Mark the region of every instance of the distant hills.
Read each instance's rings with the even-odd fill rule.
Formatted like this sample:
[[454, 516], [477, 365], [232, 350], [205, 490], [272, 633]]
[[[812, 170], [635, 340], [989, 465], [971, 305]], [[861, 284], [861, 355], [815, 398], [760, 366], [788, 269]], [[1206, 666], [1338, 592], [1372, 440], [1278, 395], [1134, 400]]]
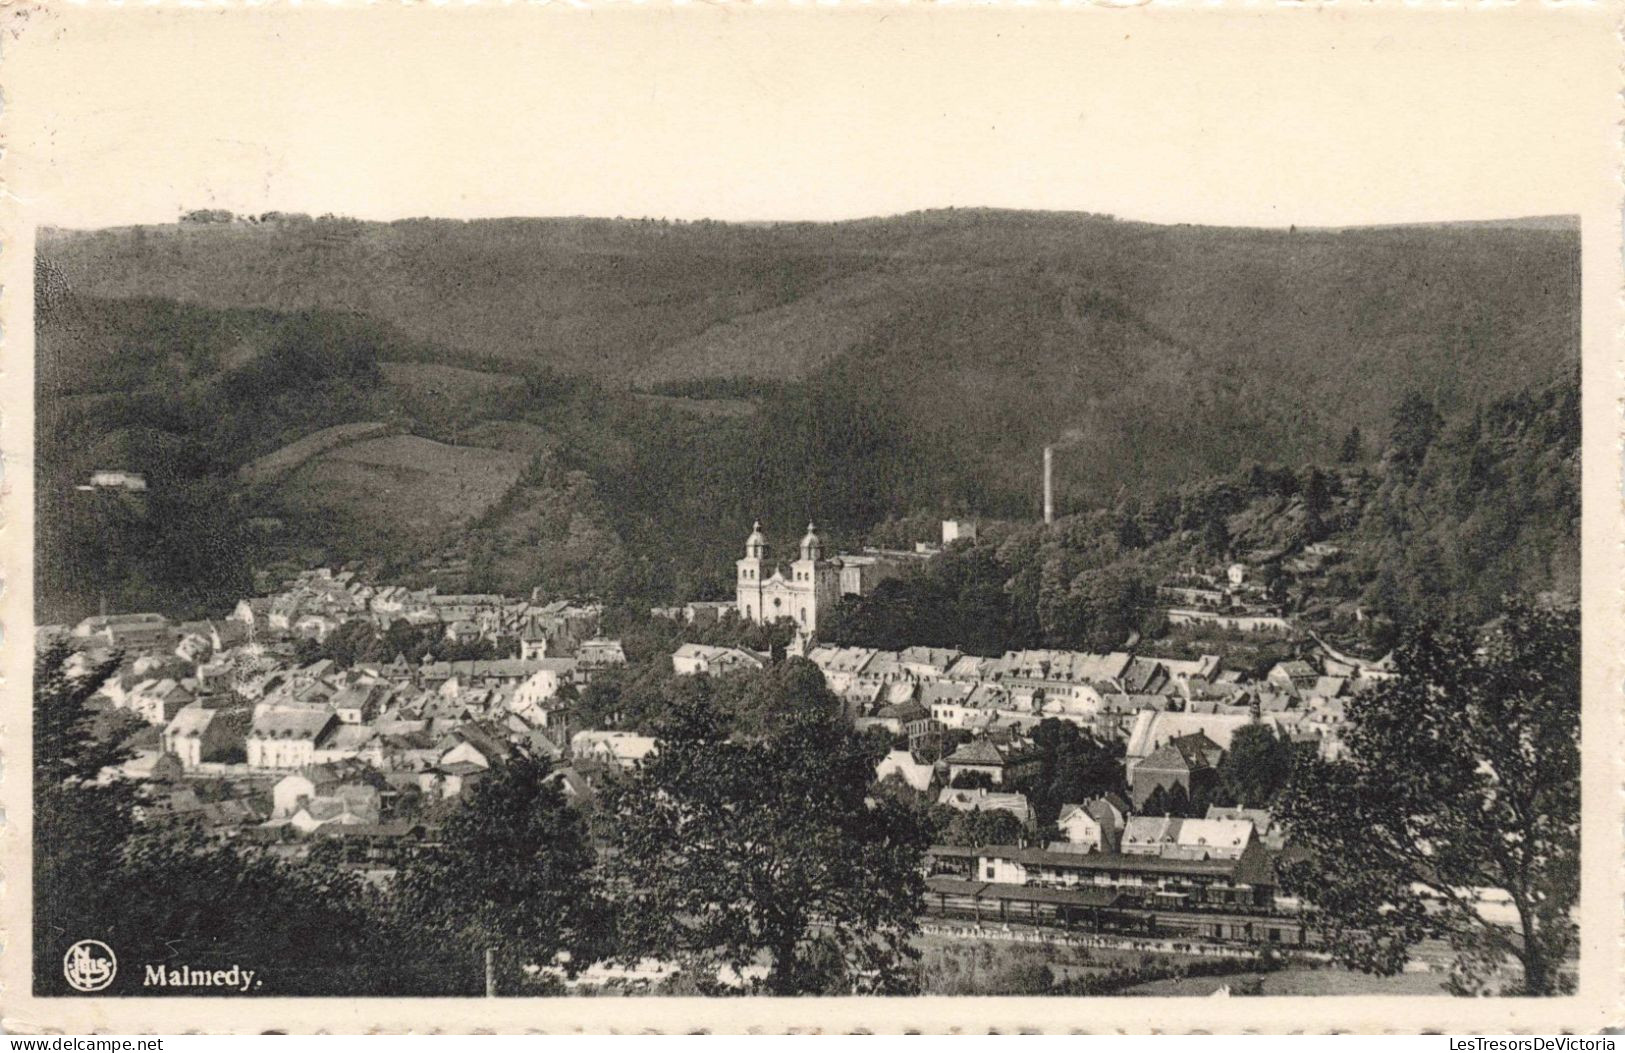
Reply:
[[[1401, 397], [1420, 391], [1448, 418], [1553, 380], [1579, 360], [1578, 225], [1565, 219], [1341, 230], [1254, 230], [1151, 225], [1082, 214], [950, 210], [844, 223], [735, 224], [596, 219], [366, 222], [296, 218], [40, 234], [41, 289], [70, 307], [42, 312], [42, 387], [73, 403], [72, 414], [40, 414], [78, 439], [73, 472], [91, 449], [153, 451], [197, 477], [220, 477], [320, 427], [375, 419], [450, 444], [494, 421], [526, 425], [556, 464], [526, 474], [589, 502], [591, 525], [560, 523], [562, 533], [679, 549], [678, 562], [706, 568], [728, 553], [714, 551], [754, 515], [860, 533], [882, 518], [923, 508], [1020, 517], [1036, 508], [1040, 445], [1062, 439], [1058, 468], [1063, 509], [1090, 507], [1233, 470], [1250, 461], [1298, 464], [1335, 457], [1351, 428], [1360, 427], [1373, 454]], [[472, 535], [511, 576], [523, 573], [503, 516], [536, 522], [538, 503], [518, 494], [481, 517]], [[234, 426], [232, 396], [248, 391], [278, 407]]]

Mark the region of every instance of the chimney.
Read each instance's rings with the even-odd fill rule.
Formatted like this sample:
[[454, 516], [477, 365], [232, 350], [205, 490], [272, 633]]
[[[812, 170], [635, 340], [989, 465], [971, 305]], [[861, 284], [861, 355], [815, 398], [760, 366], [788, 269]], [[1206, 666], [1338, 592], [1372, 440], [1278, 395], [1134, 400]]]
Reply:
[[1043, 449], [1043, 514], [1045, 524], [1052, 524], [1054, 516], [1053, 489], [1052, 473], [1053, 469], [1053, 447], [1046, 445]]

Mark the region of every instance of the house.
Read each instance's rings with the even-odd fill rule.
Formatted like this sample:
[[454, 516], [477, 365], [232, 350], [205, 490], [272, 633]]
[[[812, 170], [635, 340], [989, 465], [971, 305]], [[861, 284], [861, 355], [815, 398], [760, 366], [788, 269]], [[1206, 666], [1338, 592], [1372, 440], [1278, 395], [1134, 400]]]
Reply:
[[245, 709], [229, 710], [205, 708], [195, 701], [178, 710], [164, 730], [162, 738], [164, 751], [177, 757], [185, 770], [194, 770], [204, 762], [221, 760], [244, 746], [248, 713]]
[[1121, 851], [1126, 854], [1154, 855], [1169, 859], [1238, 859], [1255, 844], [1255, 829], [1250, 819], [1184, 819], [1177, 817], [1136, 816], [1128, 820], [1122, 835]]
[[[1156, 749], [1175, 738], [1199, 732], [1227, 753], [1235, 730], [1255, 722], [1251, 713], [1208, 713], [1174, 712], [1146, 709], [1137, 713], [1128, 734], [1125, 752], [1125, 767], [1130, 780], [1137, 764]], [[1273, 725], [1274, 717], [1264, 717], [1261, 722]]]
[[173, 653], [183, 661], [194, 664], [199, 663], [209, 658], [213, 650], [212, 628], [208, 622], [182, 622], [177, 631], [177, 640]]
[[1269, 670], [1266, 679], [1285, 688], [1300, 692], [1313, 688], [1321, 674], [1305, 660], [1290, 660], [1277, 663]]
[[575, 658], [579, 669], [585, 672], [599, 669], [627, 665], [627, 660], [621, 641], [616, 639], [595, 638], [584, 641], [577, 647]]
[[921, 646], [910, 646], [897, 653], [897, 660], [906, 670], [921, 678], [943, 676], [952, 665], [963, 655], [958, 649], [936, 648]]
[[181, 709], [193, 702], [196, 696], [190, 689], [174, 679], [167, 677], [159, 679], [146, 679], [137, 684], [130, 692], [125, 705], [152, 726], [166, 727]]
[[288, 627], [295, 635], [320, 642], [338, 628], [341, 623], [337, 618], [322, 613], [308, 612], [291, 619]]
[[365, 786], [353, 787], [341, 787], [339, 793], [313, 797], [304, 802], [282, 823], [306, 835], [328, 825], [349, 826], [376, 826], [379, 820], [378, 793], [374, 788]]
[[147, 481], [141, 473], [118, 470], [96, 470], [91, 473], [88, 485], [78, 488], [87, 490], [108, 489], [116, 489], [131, 492], [145, 492], [148, 487]]
[[473, 722], [460, 725], [454, 733], [459, 741], [440, 757], [439, 763], [443, 766], [466, 761], [484, 768], [489, 768], [510, 758], [513, 752], [499, 726], [489, 726]]
[[547, 776], [545, 781], [553, 783], [557, 786], [569, 806], [590, 810], [596, 802], [596, 792], [587, 778], [574, 768], [566, 766], [555, 769]]
[[516, 707], [538, 706], [544, 710], [549, 709], [548, 703], [555, 699], [561, 687], [574, 681], [578, 667], [578, 658], [543, 658], [532, 660], [528, 663], [534, 671], [514, 688], [511, 704]]
[[1118, 852], [1126, 817], [1125, 812], [1109, 798], [1097, 798], [1081, 804], [1065, 804], [1060, 809], [1057, 826], [1064, 839], [1064, 843], [1050, 846], [1061, 850], [1078, 851]]
[[550, 643], [549, 634], [538, 625], [533, 622], [527, 624], [520, 635], [521, 659], [528, 661], [543, 658], [548, 655]]
[[250, 631], [264, 632], [270, 628], [269, 620], [273, 603], [271, 597], [255, 597], [240, 600], [228, 619], [237, 622]]
[[1213, 805], [1208, 808], [1205, 818], [1209, 820], [1234, 820], [1251, 822], [1256, 837], [1268, 848], [1278, 852], [1285, 848], [1286, 840], [1286, 833], [1268, 810]]
[[950, 784], [961, 774], [976, 773], [986, 774], [995, 786], [1019, 780], [1035, 773], [1041, 762], [1035, 754], [1029, 754], [979, 738], [962, 745], [945, 760]]
[[700, 644], [683, 644], [672, 655], [673, 672], [679, 675], [719, 675], [737, 669], [762, 669], [765, 665], [765, 656], [739, 648], [713, 646]]
[[895, 775], [917, 792], [924, 793], [928, 792], [935, 776], [935, 765], [916, 760], [913, 754], [905, 750], [893, 750], [877, 763], [875, 774], [875, 782], [881, 782]]
[[358, 801], [369, 797], [363, 790], [347, 790], [346, 787], [365, 787], [373, 791], [373, 800], [389, 788], [388, 779], [365, 764], [351, 761], [312, 765], [290, 773], [277, 780], [271, 790], [273, 818], [290, 816], [306, 801], [323, 796], [349, 796]]
[[856, 681], [859, 674], [877, 652], [872, 648], [817, 646], [807, 651], [806, 658], [820, 669], [830, 690], [839, 695], [848, 691]]
[[687, 623], [705, 626], [717, 624], [728, 613], [737, 609], [737, 601], [694, 601], [686, 604], [679, 608], [675, 608], [675, 617]]
[[231, 619], [215, 619], [207, 622], [212, 652], [217, 655], [247, 643], [249, 639], [248, 627], [241, 622]]
[[[880, 727], [894, 735], [905, 734], [908, 727], [930, 718], [929, 713], [919, 702], [907, 697], [894, 701], [888, 700], [884, 691], [877, 700], [879, 707], [871, 716], [858, 719], [854, 723], [855, 730], [861, 732], [871, 727]], [[891, 685], [895, 687], [912, 688], [913, 685]]]
[[480, 638], [482, 634], [479, 626], [472, 621], [463, 619], [450, 622], [446, 626], [444, 632], [444, 638], [453, 643], [464, 644], [472, 643]]
[[346, 724], [356, 725], [371, 722], [382, 709], [384, 699], [388, 694], [388, 689], [382, 684], [353, 684], [337, 693], [330, 702], [340, 721]]
[[301, 768], [314, 763], [317, 746], [339, 723], [337, 716], [325, 707], [273, 707], [263, 709], [256, 714], [246, 742], [247, 761], [250, 768], [272, 770]]
[[650, 737], [617, 731], [588, 730], [579, 732], [570, 739], [571, 755], [578, 761], [594, 761], [629, 768], [653, 753], [656, 747], [656, 740]]
[[1019, 793], [1005, 793], [990, 791], [985, 788], [969, 789], [946, 787], [939, 794], [937, 803], [961, 812], [982, 812], [1005, 811], [1017, 818], [1024, 826], [1032, 826], [1034, 819], [1034, 813], [1026, 796]]
[[172, 647], [176, 637], [175, 630], [163, 615], [151, 612], [98, 616], [86, 618], [75, 626], [72, 635], [77, 638], [114, 649], [136, 653], [168, 652]]
[[432, 689], [437, 688], [450, 679], [456, 678], [462, 686], [490, 686], [520, 683], [542, 669], [574, 669], [573, 664], [567, 667], [545, 664], [560, 661], [559, 659], [509, 659], [465, 660], [446, 662], [427, 661], [420, 666], [419, 677], [423, 684]]
[[371, 725], [341, 721], [318, 742], [312, 754], [314, 764], [324, 764], [354, 759], [378, 766], [383, 764], [383, 746], [378, 732]]
[[1170, 741], [1137, 763], [1129, 780], [1134, 807], [1140, 810], [1159, 788], [1166, 795], [1178, 788], [1188, 799], [1199, 790], [1210, 790], [1218, 784], [1217, 767], [1224, 751], [1199, 731]]

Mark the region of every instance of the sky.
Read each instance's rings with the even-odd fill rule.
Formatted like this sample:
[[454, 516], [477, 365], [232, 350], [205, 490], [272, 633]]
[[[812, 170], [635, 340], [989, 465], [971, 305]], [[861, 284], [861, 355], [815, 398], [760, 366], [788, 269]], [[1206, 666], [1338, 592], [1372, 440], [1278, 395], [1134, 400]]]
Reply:
[[1258, 225], [1339, 225], [1579, 213], [1572, 173], [1607, 162], [1610, 145], [1576, 130], [1598, 126], [1591, 83], [1610, 43], [1583, 14], [1525, 8], [1515, 12], [1226, 9], [974, 8], [875, 3], [831, 9], [720, 3], [581, 9], [555, 5], [217, 9], [44, 7], [6, 40], [7, 168], [11, 193], [39, 222], [72, 227], [171, 221], [184, 209], [283, 210], [374, 218], [584, 215], [753, 220], [828, 220], [951, 206], [1083, 210], [1153, 221]]

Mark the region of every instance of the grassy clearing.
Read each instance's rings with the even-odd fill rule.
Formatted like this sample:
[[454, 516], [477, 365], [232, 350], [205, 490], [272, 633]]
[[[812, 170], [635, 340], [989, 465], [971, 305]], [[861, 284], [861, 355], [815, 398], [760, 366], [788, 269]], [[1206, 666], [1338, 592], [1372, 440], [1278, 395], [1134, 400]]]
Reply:
[[280, 448], [242, 467], [239, 475], [246, 482], [268, 482], [296, 469], [315, 456], [340, 446], [382, 433], [389, 426], [380, 422], [360, 422], [339, 425], [318, 430]]
[[453, 446], [414, 436], [398, 435], [360, 442], [331, 451], [311, 461], [289, 480], [305, 500], [367, 519], [393, 523], [418, 531], [464, 524], [486, 511], [514, 486], [529, 459], [525, 454], [479, 447]]

